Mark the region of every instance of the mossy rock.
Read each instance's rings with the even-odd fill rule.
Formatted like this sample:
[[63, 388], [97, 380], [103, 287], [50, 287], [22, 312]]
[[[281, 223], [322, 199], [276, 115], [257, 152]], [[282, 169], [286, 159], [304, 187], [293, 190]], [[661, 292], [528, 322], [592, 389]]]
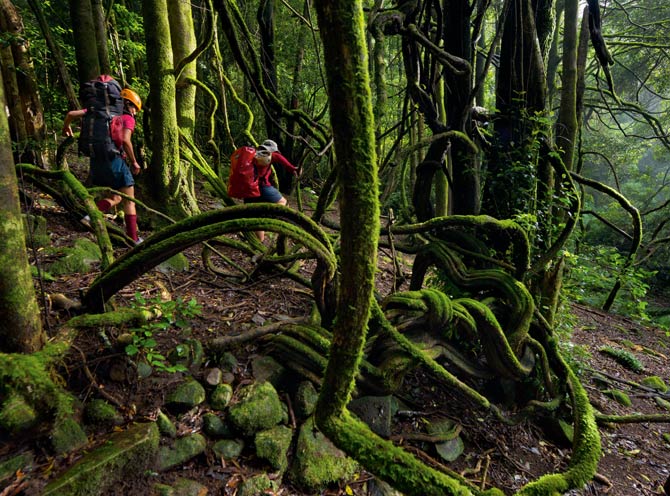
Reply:
[[157, 266], [157, 270], [165, 274], [168, 274], [178, 272], [186, 272], [189, 268], [189, 261], [187, 257], [182, 253], [178, 253], [168, 259]]
[[256, 496], [270, 494], [274, 494], [279, 488], [276, 481], [271, 481], [267, 474], [263, 473], [261, 474], [255, 475], [247, 479], [240, 484], [237, 494], [237, 496]]
[[204, 387], [197, 381], [193, 379], [190, 379], [185, 382], [178, 385], [166, 398], [166, 403], [171, 407], [180, 411], [185, 411], [204, 402], [206, 398], [206, 393]]
[[329, 485], [338, 481], [352, 479], [359, 467], [357, 463], [336, 447], [317, 429], [314, 418], [310, 417], [301, 427], [298, 436], [295, 452], [295, 456], [289, 472], [291, 480], [299, 486], [309, 491], [314, 492], [324, 489]]
[[159, 410], [157, 415], [156, 422], [157, 425], [161, 434], [167, 437], [171, 438], [175, 438], [177, 434], [177, 429], [175, 425], [169, 417], [163, 411]]
[[318, 398], [318, 392], [311, 381], [302, 381], [298, 387], [295, 396], [295, 413], [299, 418], [304, 419], [313, 414], [315, 409]]
[[37, 412], [33, 408], [21, 395], [16, 394], [12, 394], [2, 405], [0, 409], [0, 427], [12, 435], [17, 435], [35, 426], [39, 420]]
[[62, 454], [70, 452], [80, 448], [84, 446], [89, 442], [86, 434], [78, 421], [70, 417], [57, 422], [54, 426], [51, 432], [51, 442], [53, 450], [57, 454]]
[[262, 383], [255, 383], [240, 389], [239, 394], [239, 402], [229, 407], [228, 417], [233, 426], [246, 436], [250, 436], [259, 431], [268, 429], [280, 423], [284, 417], [281, 401], [277, 392], [270, 382], [264, 382]]
[[42, 496], [56, 496], [69, 495], [92, 496], [111, 493], [118, 481], [141, 474], [151, 467], [159, 442], [159, 433], [155, 423], [133, 424], [126, 430], [112, 434], [107, 442], [89, 453], [85, 453], [76, 463], [49, 483], [42, 492]]
[[224, 410], [228, 406], [233, 395], [233, 389], [231, 385], [226, 383], [222, 383], [217, 385], [214, 389], [210, 395], [209, 403], [212, 408], [216, 410]]
[[206, 439], [200, 433], [195, 433], [190, 435], [179, 438], [175, 440], [172, 446], [161, 446], [158, 453], [158, 457], [156, 465], [159, 471], [166, 471], [183, 463], [204, 452], [207, 444]]
[[122, 424], [124, 420], [122, 415], [109, 403], [107, 401], [99, 399], [93, 399], [87, 403], [84, 412], [84, 417], [88, 424], [99, 426], [113, 427]]
[[293, 436], [293, 430], [289, 427], [280, 425], [265, 431], [258, 432], [255, 437], [255, 441], [256, 455], [269, 463], [272, 468], [282, 473], [288, 468], [288, 454], [291, 444]]
[[214, 443], [212, 447], [212, 451], [219, 457], [225, 459], [234, 459], [240, 456], [244, 448], [244, 441], [240, 439], [224, 439], [218, 441]]
[[220, 417], [214, 413], [208, 412], [203, 417], [203, 431], [209, 438], [229, 438], [233, 436], [233, 432], [226, 422]]
[[73, 247], [63, 249], [63, 256], [48, 267], [49, 272], [54, 275], [59, 275], [79, 273], [87, 273], [91, 271], [94, 264], [98, 263], [101, 259], [101, 251], [97, 244], [86, 238], [81, 238], [76, 241]]

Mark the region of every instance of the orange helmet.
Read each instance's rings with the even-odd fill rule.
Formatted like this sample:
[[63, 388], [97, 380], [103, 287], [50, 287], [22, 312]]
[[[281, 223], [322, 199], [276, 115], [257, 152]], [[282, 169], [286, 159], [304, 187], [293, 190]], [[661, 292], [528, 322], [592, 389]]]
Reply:
[[142, 103], [141, 99], [137, 93], [132, 90], [128, 88], [124, 88], [121, 92], [122, 99], [127, 100], [131, 103], [137, 107], [138, 111], [141, 111], [142, 107]]

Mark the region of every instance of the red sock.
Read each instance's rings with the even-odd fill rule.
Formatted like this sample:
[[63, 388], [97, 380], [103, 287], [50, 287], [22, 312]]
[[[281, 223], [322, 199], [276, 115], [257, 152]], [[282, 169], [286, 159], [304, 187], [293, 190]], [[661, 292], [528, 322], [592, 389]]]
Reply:
[[137, 228], [137, 216], [132, 214], [125, 214], [124, 217], [125, 222], [126, 232], [134, 241], [138, 241]]
[[98, 201], [97, 200], [96, 204], [99, 210], [103, 212], [106, 212], [111, 209], [112, 205], [110, 201], [106, 199], [102, 199]]

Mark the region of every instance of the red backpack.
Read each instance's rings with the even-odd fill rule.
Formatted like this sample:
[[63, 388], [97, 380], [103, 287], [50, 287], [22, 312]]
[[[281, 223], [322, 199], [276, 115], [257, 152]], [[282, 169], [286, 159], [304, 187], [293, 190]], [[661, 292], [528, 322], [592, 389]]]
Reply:
[[243, 199], [261, 196], [258, 183], [258, 176], [254, 162], [256, 150], [252, 147], [245, 146], [235, 150], [231, 156], [230, 163], [231, 163], [228, 184], [228, 195], [234, 198]]

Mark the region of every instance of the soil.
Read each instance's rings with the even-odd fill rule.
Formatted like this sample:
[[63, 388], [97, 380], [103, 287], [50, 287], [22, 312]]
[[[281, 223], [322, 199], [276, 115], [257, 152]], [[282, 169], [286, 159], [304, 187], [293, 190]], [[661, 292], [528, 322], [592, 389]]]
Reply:
[[[451, 467], [483, 487], [497, 486], [509, 494], [540, 475], [565, 469], [571, 449], [551, 437], [543, 427], [527, 422], [514, 426], [500, 424], [489, 413], [477, 409], [417, 370], [406, 379], [404, 399], [418, 411], [399, 422], [397, 438], [408, 438], [407, 433], [421, 428], [422, 419], [444, 415], [461, 423], [465, 452]], [[565, 352], [579, 365], [581, 378], [596, 409], [603, 414], [666, 413], [654, 400], [658, 395], [670, 400], [667, 394], [655, 394], [648, 388], [637, 386], [644, 377], [655, 375], [670, 383], [668, 363], [670, 339], [663, 330], [640, 326], [635, 321], [579, 305], [572, 305], [572, 332]], [[251, 282], [240, 283], [207, 270], [202, 263], [202, 245], [185, 251], [191, 265], [185, 272], [166, 272], [155, 269], [143, 275], [115, 298], [121, 305], [131, 302], [137, 292], [147, 298], [162, 295], [187, 301], [194, 297], [202, 308], [202, 314], [191, 321], [191, 336], [204, 342], [280, 318], [307, 316], [311, 300], [305, 288], [276, 274], [257, 273]], [[626, 496], [663, 494], [670, 467], [670, 445], [662, 438], [670, 429], [667, 424], [646, 422], [601, 426], [603, 454], [596, 477], [585, 488], [569, 494]], [[179, 374], [156, 374], [153, 381], [112, 380], [109, 371], [128, 359], [105, 346], [105, 339], [116, 339], [119, 329], [106, 329], [101, 332], [80, 333], [62, 372], [70, 389], [82, 399], [97, 397], [117, 400], [127, 422], [154, 419], [168, 389], [179, 380]], [[201, 455], [178, 469], [121, 484], [114, 494], [148, 495], [153, 482], [172, 483], [178, 476], [193, 479], [207, 487], [210, 494], [235, 495], [239, 482], [265, 468], [251, 455], [243, 455], [237, 462], [226, 464], [210, 455]], [[39, 487], [80, 458], [78, 454], [53, 458], [38, 438], [0, 442], [0, 460], [29, 448], [39, 456], [33, 471], [0, 485], [0, 495], [39, 494]], [[81, 237], [94, 238], [72, 215], [57, 207], [40, 207], [39, 203], [33, 208], [46, 217], [53, 245], [70, 246]], [[60, 293], [71, 299], [78, 299], [81, 288], [86, 288], [97, 274], [97, 269], [90, 273], [62, 276], [53, 281], [37, 281], [39, 295]], [[372, 490], [374, 477], [364, 472], [355, 479], [318, 493], [324, 495], [355, 494], [382, 494]], [[237, 386], [251, 380], [250, 362], [260, 351], [252, 341], [235, 350], [240, 364], [233, 384]], [[629, 350], [645, 366], [642, 372], [633, 372], [600, 350], [605, 346]], [[53, 336], [72, 314], [54, 304], [44, 309], [44, 325]], [[382, 294], [389, 294], [397, 276], [384, 253], [381, 257], [377, 284]], [[432, 445], [406, 442], [407, 448], [430, 464], [441, 465]], [[603, 375], [609, 388], [628, 392], [633, 406], [624, 407], [603, 393]], [[182, 430], [197, 428], [203, 410], [179, 422]], [[166, 351], [176, 344], [178, 336], [167, 331], [159, 340]], [[254, 265], [249, 256], [225, 252], [246, 268]], [[37, 251], [30, 258], [44, 267], [54, 259]], [[285, 483], [276, 495], [303, 495], [299, 490]], [[91, 447], [103, 440], [106, 432], [90, 435]], [[308, 278], [311, 271], [307, 262], [301, 271]], [[117, 247], [116, 257], [129, 248]], [[596, 372], [600, 373], [601, 381], [593, 379]]]

